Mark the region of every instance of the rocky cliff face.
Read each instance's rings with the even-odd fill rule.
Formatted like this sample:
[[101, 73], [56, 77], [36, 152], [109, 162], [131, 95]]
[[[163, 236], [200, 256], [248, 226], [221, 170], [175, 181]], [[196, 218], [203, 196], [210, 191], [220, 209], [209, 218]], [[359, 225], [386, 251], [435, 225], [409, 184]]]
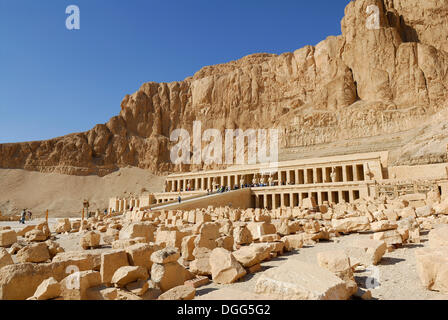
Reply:
[[[205, 67], [191, 77], [179, 82], [167, 83], [146, 83], [135, 93], [122, 99], [120, 114], [103, 125], [98, 125], [88, 132], [78, 133], [46, 141], [0, 145], [0, 167], [83, 175], [93, 174], [104, 175], [126, 165], [148, 169], [155, 173], [194, 169], [171, 165], [169, 134], [178, 127], [191, 130], [194, 119], [202, 121], [203, 129], [212, 128], [220, 129], [280, 128], [281, 149], [326, 144], [337, 141], [397, 133], [412, 129], [431, 118], [448, 107], [448, 0], [357, 0], [349, 3], [342, 21], [342, 35], [328, 38], [315, 46], [307, 46], [294, 52], [280, 55], [266, 54], [254, 54], [226, 64]], [[418, 155], [419, 162], [441, 161], [444, 150], [426, 159]], [[371, 28], [369, 24], [378, 12], [378, 28]], [[372, 5], [377, 7], [378, 11], [367, 9]]]

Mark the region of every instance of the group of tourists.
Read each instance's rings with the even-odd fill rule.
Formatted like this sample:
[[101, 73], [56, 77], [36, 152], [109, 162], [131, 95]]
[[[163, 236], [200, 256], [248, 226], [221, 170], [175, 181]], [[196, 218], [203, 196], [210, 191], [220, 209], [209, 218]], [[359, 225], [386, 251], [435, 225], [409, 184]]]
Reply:
[[25, 222], [27, 218], [31, 221], [32, 219], [32, 212], [26, 209], [23, 209], [21, 213], [21, 214], [20, 218], [19, 223], [24, 224], [25, 224]]

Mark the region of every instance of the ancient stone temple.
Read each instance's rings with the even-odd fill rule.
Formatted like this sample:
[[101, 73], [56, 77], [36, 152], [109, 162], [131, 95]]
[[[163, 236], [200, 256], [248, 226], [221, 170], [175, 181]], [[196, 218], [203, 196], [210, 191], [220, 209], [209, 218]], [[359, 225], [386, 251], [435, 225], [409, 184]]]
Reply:
[[[282, 207], [291, 208], [302, 206], [305, 199], [316, 205], [345, 202], [350, 203], [362, 198], [384, 196], [397, 196], [405, 194], [426, 193], [433, 190], [445, 195], [448, 191], [447, 164], [411, 166], [388, 166], [388, 152], [377, 152], [279, 162], [278, 163], [235, 166], [224, 170], [206, 171], [167, 175], [164, 192], [142, 196], [139, 200], [140, 207], [150, 207], [169, 206], [169, 209], [183, 209], [224, 205], [245, 208], [261, 208], [274, 209]], [[114, 211], [120, 212], [129, 200], [112, 198], [110, 203]], [[181, 200], [190, 200], [184, 204]]]

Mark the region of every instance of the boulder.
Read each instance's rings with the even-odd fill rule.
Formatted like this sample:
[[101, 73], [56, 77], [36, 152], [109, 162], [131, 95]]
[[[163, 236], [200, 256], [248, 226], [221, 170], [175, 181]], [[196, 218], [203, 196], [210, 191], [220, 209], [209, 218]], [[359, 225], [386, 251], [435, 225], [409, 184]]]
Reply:
[[274, 224], [266, 222], [251, 222], [247, 224], [247, 227], [251, 233], [253, 241], [254, 240], [258, 240], [261, 236], [269, 234], [276, 234], [276, 229], [274, 225]]
[[430, 290], [439, 291], [445, 294], [448, 294], [448, 248], [437, 247], [439, 248], [430, 248], [418, 249], [415, 253], [417, 268], [417, 272], [424, 287]]
[[101, 276], [99, 272], [90, 270], [86, 271], [75, 272], [71, 274], [65, 278], [60, 282], [61, 288], [61, 296], [65, 300], [87, 300], [88, 298], [87, 289], [101, 285]]
[[14, 262], [11, 256], [7, 250], [3, 248], [0, 248], [0, 269], [5, 266], [8, 265], [14, 264]]
[[303, 236], [299, 234], [296, 234], [292, 235], [285, 236], [280, 240], [283, 242], [284, 242], [285, 247], [284, 247], [286, 251], [296, 250], [302, 248], [304, 243], [303, 238]]
[[310, 264], [297, 260], [289, 260], [280, 266], [263, 272], [258, 279], [255, 286], [255, 293], [259, 294], [268, 295], [280, 300], [347, 300], [351, 294], [347, 287], [345, 282], [329, 271], [318, 266]]
[[53, 276], [58, 282], [67, 276], [66, 267], [63, 263], [45, 263], [41, 264], [29, 263], [16, 263], [18, 264], [7, 265], [0, 269], [0, 300], [24, 300], [32, 296], [35, 292], [38, 286], [45, 280]]
[[428, 237], [429, 241], [429, 245], [431, 248], [435, 248], [442, 247], [448, 248], [448, 225], [442, 225], [430, 231]]
[[222, 284], [229, 284], [234, 282], [246, 275], [246, 271], [241, 265], [229, 251], [222, 248], [216, 248], [211, 252], [209, 261], [211, 266], [212, 279], [215, 283]]
[[337, 232], [346, 233], [357, 232], [368, 231], [370, 228], [370, 223], [368, 217], [364, 216], [362, 217], [354, 217], [342, 219], [337, 220], [335, 219], [332, 220], [332, 225], [333, 229]]
[[156, 251], [151, 255], [151, 261], [155, 263], [164, 264], [177, 261], [180, 257], [179, 249], [175, 247], [166, 247], [166, 248]]
[[71, 224], [69, 219], [67, 218], [63, 219], [58, 219], [58, 223], [55, 229], [55, 233], [61, 234], [60, 233], [70, 232], [71, 230]]
[[211, 267], [209, 259], [210, 259], [211, 250], [207, 248], [201, 247], [197, 248], [195, 248], [193, 254], [195, 256], [195, 260], [191, 261], [190, 266], [189, 264], [190, 272], [191, 272], [196, 275], [202, 276], [206, 276], [211, 275]]
[[351, 259], [358, 261], [363, 265], [367, 267], [371, 265], [377, 265], [387, 250], [387, 244], [383, 241], [368, 239], [357, 239], [352, 242], [350, 246], [344, 249], [346, 253]]
[[216, 239], [216, 243], [217, 247], [223, 248], [229, 251], [233, 251], [234, 244], [234, 240], [233, 236], [227, 235], [225, 236], [223, 236]]
[[17, 236], [15, 231], [13, 230], [3, 230], [1, 231], [0, 232], [0, 247], [9, 247], [16, 242], [17, 242]]
[[100, 234], [93, 231], [88, 231], [81, 237], [80, 242], [80, 246], [85, 250], [99, 247], [101, 238]]
[[432, 207], [433, 206], [427, 205], [425, 206], [419, 207], [415, 209], [415, 210], [417, 217], [427, 217], [433, 215], [435, 212]]
[[181, 254], [182, 258], [186, 260], [186, 261], [190, 261], [194, 260], [193, 251], [195, 247], [194, 244], [194, 240], [195, 240], [197, 236], [195, 235], [191, 236], [187, 236], [182, 239], [181, 248]]
[[146, 268], [138, 266], [123, 266], [116, 270], [112, 278], [111, 282], [117, 287], [123, 287], [132, 282], [139, 280], [147, 281], [149, 276]]
[[185, 281], [193, 279], [194, 275], [182, 266], [177, 262], [169, 262], [171, 263], [161, 264], [153, 263], [151, 270], [151, 280], [155, 282], [163, 293], [170, 289], [180, 285], [184, 285]]
[[350, 263], [350, 259], [343, 250], [336, 250], [332, 251], [320, 252], [317, 255], [317, 259], [319, 266], [334, 273], [338, 277], [343, 280], [344, 280], [351, 295], [355, 294], [358, 288], [354, 278], [353, 273], [352, 267]]
[[154, 236], [155, 226], [149, 223], [145, 222], [139, 222], [137, 223], [132, 223], [124, 228], [119, 232], [119, 239], [123, 240], [127, 240], [137, 238], [141, 238], [139, 237], [145, 238], [145, 242], [154, 242]]
[[51, 260], [52, 259], [59, 253], [65, 252], [65, 250], [56, 242], [52, 240], [48, 240], [44, 242], [47, 246], [50, 256]]
[[27, 241], [34, 242], [42, 242], [47, 240], [48, 238], [44, 231], [37, 229], [33, 229], [25, 234], [25, 238]]
[[157, 232], [155, 242], [159, 245], [163, 247], [175, 247], [180, 249], [181, 247], [183, 237], [187, 236], [187, 234], [176, 230], [162, 230]]
[[126, 289], [132, 293], [138, 296], [142, 296], [148, 291], [149, 287], [149, 281], [147, 280], [140, 280], [142, 279], [135, 281], [130, 283], [126, 285]]
[[396, 245], [401, 245], [403, 242], [402, 236], [400, 234], [397, 230], [390, 230], [388, 231], [380, 232], [376, 233], [373, 235], [373, 239], [376, 240], [384, 241], [387, 245], [388, 247]]
[[61, 286], [58, 281], [57, 281], [52, 277], [50, 277], [42, 282], [38, 287], [35, 292], [33, 296], [36, 300], [47, 300], [56, 298], [60, 296], [61, 292]]
[[263, 244], [252, 244], [252, 245], [240, 248], [232, 253], [235, 258], [242, 266], [247, 268], [255, 265], [269, 258], [270, 258], [271, 249], [269, 245]]
[[128, 257], [129, 264], [133, 266], [141, 266], [146, 268], [149, 272], [151, 268], [153, 263], [151, 259], [151, 255], [157, 250], [159, 249], [159, 246], [154, 244], [138, 243], [126, 248], [126, 250]]
[[58, 253], [51, 261], [55, 263], [60, 263], [66, 267], [75, 267], [79, 269], [79, 271], [96, 270], [96, 271], [100, 270], [101, 262], [101, 253], [97, 252], [70, 251], [66, 252]]
[[101, 266], [100, 270], [101, 280], [102, 283], [107, 284], [111, 283], [113, 277], [116, 271], [120, 268], [124, 266], [129, 266], [128, 258], [127, 254], [125, 250], [113, 250], [111, 251], [105, 252], [101, 254]]
[[380, 221], [373, 222], [370, 224], [372, 232], [376, 232], [392, 230], [399, 228], [397, 223], [386, 220], [382, 220]]
[[252, 243], [253, 240], [252, 235], [248, 228], [245, 226], [238, 226], [234, 228], [233, 232], [233, 236], [235, 244], [239, 245], [248, 244]]
[[23, 262], [21, 263], [30, 262], [37, 263], [44, 262], [50, 259], [50, 253], [49, 253], [47, 245], [44, 243], [37, 243], [24, 247], [19, 250], [16, 256], [18, 262]]
[[188, 285], [182, 285], [173, 288], [167, 291], [159, 296], [158, 300], [193, 300], [195, 296], [197, 290], [193, 287]]

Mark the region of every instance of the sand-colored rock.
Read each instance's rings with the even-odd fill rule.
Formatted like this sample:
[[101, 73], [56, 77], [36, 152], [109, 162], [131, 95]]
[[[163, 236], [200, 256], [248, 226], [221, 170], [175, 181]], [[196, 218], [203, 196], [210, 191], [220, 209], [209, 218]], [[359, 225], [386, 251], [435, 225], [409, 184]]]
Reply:
[[448, 248], [448, 225], [443, 225], [430, 231], [429, 236], [428, 234], [429, 242], [429, 246], [432, 248], [439, 248], [437, 247], [445, 248], [443, 247]]
[[182, 266], [177, 262], [171, 262], [166, 264], [161, 264], [153, 263], [151, 270], [151, 280], [155, 282], [158, 285], [162, 292], [166, 292], [170, 289], [180, 285], [184, 285], [185, 281], [193, 279], [194, 275]]
[[35, 292], [33, 296], [34, 297], [38, 300], [47, 300], [59, 297], [61, 293], [61, 286], [58, 281], [57, 281], [52, 277], [50, 277], [42, 282], [38, 287]]
[[257, 281], [255, 288], [255, 293], [260, 294], [270, 295], [282, 300], [345, 300], [350, 297], [350, 293], [346, 286], [345, 282], [329, 271], [318, 266], [312, 265], [296, 260], [289, 260], [280, 266], [266, 271], [261, 275]]
[[0, 231], [0, 247], [9, 247], [17, 241], [17, 236], [15, 231], [13, 230], [4, 230]]
[[232, 254], [232, 253], [222, 248], [216, 248], [211, 252], [209, 261], [211, 266], [212, 279], [214, 283], [223, 284], [227, 284], [235, 282], [246, 274], [245, 270]]
[[14, 264], [14, 262], [10, 254], [6, 249], [2, 248], [0, 248], [0, 269], [4, 266]]
[[100, 271], [101, 277], [101, 282], [106, 284], [111, 283], [113, 277], [116, 271], [120, 268], [124, 266], [128, 266], [129, 264], [128, 257], [126, 251], [118, 249], [119, 250], [114, 250], [102, 253], [101, 256], [101, 267]]
[[417, 271], [422, 284], [426, 289], [438, 291], [448, 294], [448, 248], [424, 248], [415, 252], [415, 256], [417, 264]]
[[196, 289], [194, 287], [186, 285], [181, 285], [183, 286], [178, 286], [171, 289], [159, 296], [158, 300], [193, 300], [195, 296], [196, 293]]
[[93, 231], [89, 231], [85, 233], [80, 240], [80, 246], [85, 250], [99, 247], [101, 238], [101, 235], [98, 233]]
[[65, 278], [60, 282], [61, 292], [61, 296], [65, 300], [87, 300], [88, 298], [87, 289], [101, 285], [101, 276], [99, 272], [90, 270], [88, 271], [74, 272]]
[[147, 281], [149, 276], [146, 268], [138, 266], [123, 266], [116, 270], [112, 278], [111, 283], [118, 287], [123, 287], [132, 282], [139, 280]]
[[50, 259], [50, 254], [47, 246], [46, 243], [35, 243], [20, 249], [16, 256], [18, 262], [23, 262], [21, 263], [30, 262], [37, 263], [44, 262]]
[[251, 244], [253, 245], [243, 247], [237, 250], [232, 253], [235, 258], [242, 266], [247, 268], [255, 265], [269, 258], [271, 250], [270, 246], [265, 244]]

